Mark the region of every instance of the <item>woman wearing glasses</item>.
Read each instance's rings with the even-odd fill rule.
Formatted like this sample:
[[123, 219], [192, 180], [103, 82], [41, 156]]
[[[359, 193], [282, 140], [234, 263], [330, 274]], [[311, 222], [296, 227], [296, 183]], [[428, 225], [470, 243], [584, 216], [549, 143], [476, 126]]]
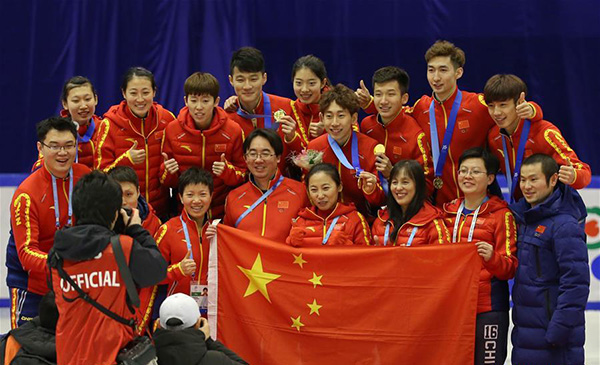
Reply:
[[[482, 267], [480, 277], [476, 327], [475, 364], [491, 363], [503, 365], [506, 357], [507, 345], [509, 299], [508, 280], [514, 276], [517, 265], [516, 250], [516, 226], [514, 218], [505, 201], [498, 197], [489, 193], [488, 188], [495, 183], [495, 175], [500, 167], [497, 158], [480, 147], [467, 149], [459, 159], [458, 184], [465, 197], [445, 204], [444, 208], [448, 225], [451, 229], [452, 242], [473, 242], [477, 247], [477, 251], [482, 260]], [[493, 356], [496, 362], [487, 362], [492, 356], [486, 350], [494, 348]], [[489, 332], [491, 327], [495, 329], [493, 335]]]
[[309, 205], [305, 188], [302, 183], [282, 176], [278, 168], [278, 164], [282, 158], [283, 146], [282, 140], [276, 132], [270, 129], [255, 129], [248, 135], [243, 144], [244, 156], [249, 173], [249, 181], [229, 193], [225, 206], [224, 224], [238, 228], [279, 242], [284, 243], [290, 231], [292, 219], [297, 217], [299, 210]]
[[401, 160], [394, 165], [390, 173], [389, 190], [387, 198], [387, 207], [380, 210], [372, 228], [374, 243], [383, 246], [413, 246], [431, 244], [441, 244], [449, 242], [449, 233], [445, 225], [443, 212], [426, 201], [427, 190], [423, 167], [416, 160]]

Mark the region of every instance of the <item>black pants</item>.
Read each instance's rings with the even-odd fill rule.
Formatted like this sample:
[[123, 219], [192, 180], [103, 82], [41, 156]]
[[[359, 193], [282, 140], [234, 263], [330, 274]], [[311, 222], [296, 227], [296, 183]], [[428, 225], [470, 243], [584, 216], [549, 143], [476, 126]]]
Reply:
[[501, 365], [505, 362], [507, 355], [507, 340], [509, 324], [509, 316], [508, 312], [498, 311], [491, 311], [478, 314], [476, 318], [475, 363], [477, 365], [482, 364], [489, 365], [487, 364]]

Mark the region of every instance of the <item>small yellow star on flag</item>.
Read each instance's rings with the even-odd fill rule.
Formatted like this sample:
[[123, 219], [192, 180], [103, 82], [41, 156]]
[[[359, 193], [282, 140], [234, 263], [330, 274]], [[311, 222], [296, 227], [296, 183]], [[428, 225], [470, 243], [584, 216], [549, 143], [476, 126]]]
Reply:
[[298, 264], [302, 269], [304, 263], [307, 263], [307, 261], [302, 258], [302, 253], [298, 254], [300, 255], [296, 255], [292, 254], [294, 258], [294, 260], [293, 264]]
[[292, 323], [291, 327], [293, 327], [297, 329], [297, 331], [300, 331], [300, 327], [306, 326], [299, 320], [301, 320], [301, 316], [299, 316], [296, 318], [290, 317], [291, 321], [292, 319]]
[[323, 276], [323, 275], [316, 276], [318, 275], [314, 272], [313, 273], [313, 277], [307, 281], [312, 282], [315, 289], [317, 285], [321, 285], [322, 286], [321, 280]]
[[315, 300], [314, 298], [312, 303], [307, 303], [307, 305], [310, 309], [310, 311], [309, 315], [311, 315], [314, 313], [315, 313], [319, 316], [320, 316], [319, 309], [323, 306], [318, 304], [317, 305], [316, 298]]
[[258, 291], [270, 302], [271, 302], [266, 286], [272, 281], [278, 279], [281, 275], [270, 273], [264, 272], [261, 257], [259, 252], [251, 269], [247, 269], [240, 266], [237, 266], [244, 274], [249, 280], [249, 284], [244, 295], [246, 297]]

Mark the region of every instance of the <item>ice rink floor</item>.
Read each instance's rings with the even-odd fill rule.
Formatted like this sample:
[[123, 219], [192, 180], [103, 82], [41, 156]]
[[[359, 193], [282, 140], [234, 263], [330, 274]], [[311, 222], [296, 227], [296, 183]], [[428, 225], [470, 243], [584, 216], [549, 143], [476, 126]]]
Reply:
[[[586, 312], [586, 343], [585, 347], [586, 355], [586, 364], [591, 365], [600, 365], [600, 311], [595, 310]], [[0, 333], [5, 333], [10, 329], [9, 312], [9, 308], [0, 308]], [[505, 363], [510, 365], [510, 359]], [[510, 348], [509, 350], [509, 357], [510, 355]]]

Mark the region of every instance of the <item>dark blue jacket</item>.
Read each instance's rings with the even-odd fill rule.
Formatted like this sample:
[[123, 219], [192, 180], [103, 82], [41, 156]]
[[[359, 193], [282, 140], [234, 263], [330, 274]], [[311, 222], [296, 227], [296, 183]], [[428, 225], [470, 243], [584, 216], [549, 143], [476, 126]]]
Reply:
[[513, 364], [584, 364], [585, 320], [585, 307], [588, 299], [590, 279], [584, 221], [587, 214], [585, 206], [579, 194], [571, 187], [558, 183], [558, 187], [544, 202], [532, 208], [524, 199], [510, 206], [519, 225], [517, 248], [519, 263], [516, 273], [512, 295], [514, 304], [513, 310], [512, 359]]

